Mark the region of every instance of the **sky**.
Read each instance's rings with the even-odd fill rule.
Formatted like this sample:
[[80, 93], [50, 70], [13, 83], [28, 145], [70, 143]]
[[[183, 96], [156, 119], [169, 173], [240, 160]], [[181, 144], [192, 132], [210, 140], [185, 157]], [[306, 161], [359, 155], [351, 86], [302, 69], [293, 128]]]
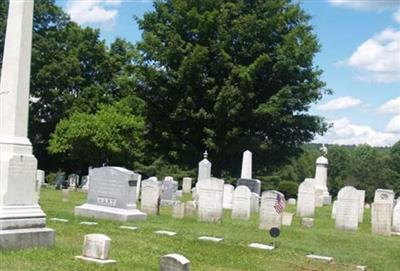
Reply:
[[[318, 103], [311, 106], [310, 112], [324, 117], [331, 127], [325, 135], [316, 137], [314, 142], [321, 143], [346, 145], [361, 144], [367, 143], [373, 146], [389, 146], [400, 140], [400, 0], [301, 0], [300, 5], [312, 16], [311, 23], [322, 47], [320, 52], [316, 55], [315, 64], [324, 71], [322, 78], [334, 95], [326, 95]], [[135, 21], [134, 16], [142, 17], [144, 13], [153, 10], [152, 0], [55, 0], [70, 15], [71, 19], [84, 26], [100, 28], [102, 37], [109, 43], [117, 37], [121, 37], [133, 42], [141, 40], [141, 33]]]

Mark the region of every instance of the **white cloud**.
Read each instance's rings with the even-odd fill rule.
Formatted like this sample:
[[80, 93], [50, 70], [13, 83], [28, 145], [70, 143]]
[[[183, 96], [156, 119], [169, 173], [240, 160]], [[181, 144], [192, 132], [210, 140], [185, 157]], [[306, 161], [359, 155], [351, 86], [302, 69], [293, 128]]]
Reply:
[[324, 104], [317, 106], [317, 109], [321, 111], [333, 111], [351, 108], [359, 105], [363, 103], [360, 99], [354, 98], [350, 96], [344, 96], [346, 97], [341, 97], [330, 101]]
[[357, 145], [366, 143], [372, 146], [388, 146], [393, 144], [400, 139], [400, 135], [396, 135], [392, 133], [384, 132], [380, 132], [375, 130], [368, 126], [357, 125], [352, 123], [348, 118], [343, 118], [332, 121], [333, 127], [323, 136], [317, 136], [313, 142], [319, 143], [323, 143], [343, 145]]
[[392, 99], [377, 108], [377, 110], [379, 113], [388, 114], [400, 114], [400, 95], [399, 97]]
[[105, 27], [109, 29], [113, 28], [115, 24], [116, 19], [118, 15], [118, 10], [115, 8], [121, 4], [122, 0], [86, 0], [82, 1], [78, 0], [70, 0], [67, 4], [66, 11], [70, 16], [72, 20], [80, 24], [97, 24]]
[[393, 133], [400, 134], [400, 114], [391, 119], [389, 123], [388, 123], [386, 127], [386, 131], [389, 132]]
[[376, 9], [380, 10], [396, 8], [398, 7], [398, 0], [328, 0], [328, 2], [335, 6], [338, 6], [350, 8], [361, 10], [376, 10]]
[[346, 62], [347, 65], [356, 68], [363, 73], [358, 77], [363, 80], [373, 81], [387, 83], [400, 81], [400, 31], [392, 28], [387, 28], [361, 44]]

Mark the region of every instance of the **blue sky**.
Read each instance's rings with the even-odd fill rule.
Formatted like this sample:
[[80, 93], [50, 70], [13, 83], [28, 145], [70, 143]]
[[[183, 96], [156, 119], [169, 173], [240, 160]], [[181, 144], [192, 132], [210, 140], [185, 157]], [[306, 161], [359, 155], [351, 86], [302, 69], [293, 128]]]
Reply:
[[[384, 146], [392, 144], [400, 139], [400, 7], [399, 0], [302, 0], [301, 5], [312, 17], [311, 22], [322, 46], [321, 52], [315, 57], [315, 64], [324, 69], [323, 80], [327, 83], [327, 87], [334, 91], [333, 95], [326, 96], [317, 104], [312, 106], [311, 112], [325, 117], [333, 126], [326, 135], [316, 138], [314, 142], [342, 144], [359, 144], [366, 143], [376, 146]], [[152, 11], [152, 1], [144, 0], [57, 0], [58, 4], [62, 6], [70, 15], [73, 20], [81, 24], [100, 28], [103, 38], [110, 42], [117, 37], [122, 37], [133, 42], [140, 40], [141, 34], [136, 23], [133, 18], [134, 15], [141, 17], [145, 11]]]

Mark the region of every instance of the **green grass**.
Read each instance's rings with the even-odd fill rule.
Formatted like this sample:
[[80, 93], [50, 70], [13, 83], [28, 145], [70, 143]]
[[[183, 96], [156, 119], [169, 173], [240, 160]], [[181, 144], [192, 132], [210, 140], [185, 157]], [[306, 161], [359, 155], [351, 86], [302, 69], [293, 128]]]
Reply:
[[[395, 271], [400, 269], [400, 237], [391, 237], [375, 236], [370, 233], [370, 219], [369, 210], [366, 210], [364, 222], [356, 233], [338, 231], [334, 229], [334, 221], [330, 219], [330, 207], [318, 208], [314, 228], [306, 229], [300, 227], [299, 218], [295, 217], [291, 227], [283, 227], [277, 242], [278, 248], [272, 252], [248, 248], [250, 242], [271, 243], [271, 239], [265, 231], [258, 229], [258, 215], [253, 216], [248, 222], [230, 219], [230, 212], [226, 212], [222, 224], [213, 224], [198, 222], [195, 217], [188, 217], [182, 220], [172, 219], [170, 208], [163, 208], [160, 216], [149, 216], [147, 221], [126, 223], [102, 220], [98, 220], [98, 225], [92, 226], [79, 225], [79, 221], [94, 221], [94, 219], [73, 216], [74, 207], [85, 202], [87, 194], [76, 192], [70, 192], [70, 201], [63, 204], [61, 192], [47, 188], [42, 190], [40, 203], [49, 218], [55, 217], [69, 219], [68, 223], [48, 221], [47, 226], [56, 230], [56, 240], [55, 247], [48, 249], [43, 248], [18, 251], [2, 251], [0, 255], [0, 271], [32, 270], [39, 271], [50, 270], [54, 271], [65, 270], [159, 270], [159, 257], [169, 253], [178, 253], [187, 257], [191, 262], [193, 271], [217, 271], [239, 270], [244, 271], [287, 270], [335, 270], [339, 271], [354, 270], [356, 265], [367, 265], [370, 270]], [[103, 233], [112, 238], [110, 258], [117, 260], [116, 265], [104, 266], [75, 260], [74, 256], [81, 254], [84, 234]], [[334, 263], [324, 263], [307, 259], [305, 255], [311, 253], [335, 257]], [[224, 237], [223, 241], [219, 243], [196, 240], [201, 235]], [[154, 234], [154, 230], [170, 230], [178, 232], [176, 236], [171, 237]], [[120, 225], [131, 225], [140, 227], [135, 231], [118, 229]], [[289, 205], [289, 211], [294, 211], [294, 207]]]

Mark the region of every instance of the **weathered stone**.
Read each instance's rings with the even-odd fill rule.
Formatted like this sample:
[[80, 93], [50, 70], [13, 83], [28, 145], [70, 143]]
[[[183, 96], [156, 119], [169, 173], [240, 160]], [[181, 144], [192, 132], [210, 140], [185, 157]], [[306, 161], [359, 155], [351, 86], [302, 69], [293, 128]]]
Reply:
[[255, 212], [258, 213], [260, 208], [260, 196], [256, 193], [252, 192], [251, 195], [251, 212]]
[[393, 190], [387, 189], [377, 189], [375, 192], [374, 199], [374, 203], [389, 203], [392, 205], [392, 209], [394, 205], [395, 194]]
[[337, 201], [336, 199], [333, 203], [331, 217], [333, 219], [337, 218], [336, 217], [337, 205]]
[[109, 252], [110, 248], [111, 240], [108, 236], [101, 234], [89, 234], [85, 235], [83, 251], [81, 256], [76, 256], [76, 258], [82, 260], [95, 262], [101, 264], [105, 264], [114, 263], [117, 261], [109, 259]]
[[393, 210], [393, 222], [392, 231], [400, 233], [400, 202], [397, 202], [397, 203], [394, 209]]
[[225, 184], [224, 186], [223, 197], [223, 209], [232, 209], [233, 195], [234, 189], [233, 185], [229, 184]]
[[160, 271], [189, 271], [190, 269], [190, 262], [188, 259], [181, 255], [177, 254], [169, 254], [162, 257], [161, 256], [160, 263]]
[[291, 226], [294, 214], [292, 213], [287, 212], [283, 212], [282, 223], [282, 225], [287, 226]]
[[202, 240], [214, 242], [220, 242], [224, 239], [223, 238], [208, 236], [201, 236], [197, 239], [200, 240]]
[[174, 181], [172, 177], [165, 177], [164, 180], [161, 185], [161, 196], [160, 194], [161, 200], [161, 205], [166, 206], [172, 206], [175, 204], [176, 200], [176, 194], [178, 187], [178, 182]]
[[197, 207], [195, 202], [193, 201], [189, 201], [184, 203], [185, 207], [185, 216], [189, 216], [196, 215], [197, 213]]
[[178, 201], [174, 204], [173, 209], [173, 217], [177, 219], [181, 219], [184, 218], [185, 214], [185, 203], [183, 202]]
[[192, 178], [188, 177], [184, 177], [183, 179], [182, 188], [183, 193], [189, 193], [187, 194], [191, 193], [192, 183]]
[[314, 216], [315, 208], [315, 187], [313, 179], [306, 179], [299, 185], [298, 192], [297, 214], [300, 217], [312, 217]]
[[133, 220], [145, 220], [148, 215], [136, 209], [136, 190], [137, 182], [139, 178], [139, 174], [121, 167], [103, 167], [92, 169], [90, 173], [90, 179], [91, 183], [88, 195], [87, 203], [84, 204], [75, 208], [75, 215], [105, 219], [109, 219], [122, 221]]
[[241, 173], [241, 178], [244, 179], [252, 179], [252, 154], [249, 150], [245, 150], [247, 151], [243, 152], [242, 164]]
[[327, 262], [331, 262], [333, 261], [333, 257], [326, 256], [314, 255], [310, 254], [310, 255], [305, 256], [310, 259], [323, 261]]
[[291, 205], [296, 205], [297, 203], [296, 199], [293, 198], [289, 198], [291, 199], [288, 199], [288, 204]]
[[392, 204], [390, 203], [375, 203], [375, 201], [372, 205], [371, 214], [372, 234], [376, 234], [389, 236], [391, 233], [392, 211]]
[[359, 196], [359, 215], [358, 222], [361, 223], [363, 222], [364, 212], [365, 196], [365, 190], [358, 190]]
[[158, 202], [160, 195], [160, 187], [159, 182], [158, 182], [156, 177], [152, 177], [150, 178], [145, 180], [144, 179], [142, 183], [141, 200], [141, 210], [146, 213], [149, 214], [157, 214], [158, 206]]
[[301, 225], [304, 227], [308, 228], [312, 228], [314, 225], [314, 219], [312, 218], [308, 218], [305, 217], [301, 218]]
[[154, 232], [157, 234], [171, 236], [173, 236], [177, 234], [176, 232], [163, 230], [159, 230]]
[[251, 209], [251, 191], [245, 186], [238, 186], [234, 191], [233, 195], [232, 216], [233, 219], [249, 220], [250, 219]]
[[197, 183], [197, 188], [199, 196], [198, 215], [199, 220], [202, 221], [213, 222], [217, 222], [221, 221], [223, 213], [223, 197], [224, 181], [220, 179], [210, 178]]
[[277, 227], [280, 228], [282, 223], [282, 218], [283, 212], [279, 212], [276, 208], [276, 204], [279, 199], [284, 200], [284, 195], [278, 191], [271, 190], [263, 192], [261, 199], [260, 216], [260, 220], [259, 229], [265, 229], [269, 230], [273, 227]]
[[269, 245], [256, 243], [251, 243], [250, 245], [249, 243], [249, 247], [263, 250], [273, 250], [274, 248], [274, 247]]
[[237, 186], [247, 186], [250, 190], [251, 192], [256, 193], [259, 195], [260, 195], [261, 191], [261, 184], [260, 180], [254, 179], [248, 179], [240, 178], [237, 182]]
[[339, 191], [338, 196], [336, 211], [335, 221], [336, 229], [342, 230], [355, 231], [358, 229], [359, 211], [359, 194], [358, 190], [350, 186], [346, 186]]

